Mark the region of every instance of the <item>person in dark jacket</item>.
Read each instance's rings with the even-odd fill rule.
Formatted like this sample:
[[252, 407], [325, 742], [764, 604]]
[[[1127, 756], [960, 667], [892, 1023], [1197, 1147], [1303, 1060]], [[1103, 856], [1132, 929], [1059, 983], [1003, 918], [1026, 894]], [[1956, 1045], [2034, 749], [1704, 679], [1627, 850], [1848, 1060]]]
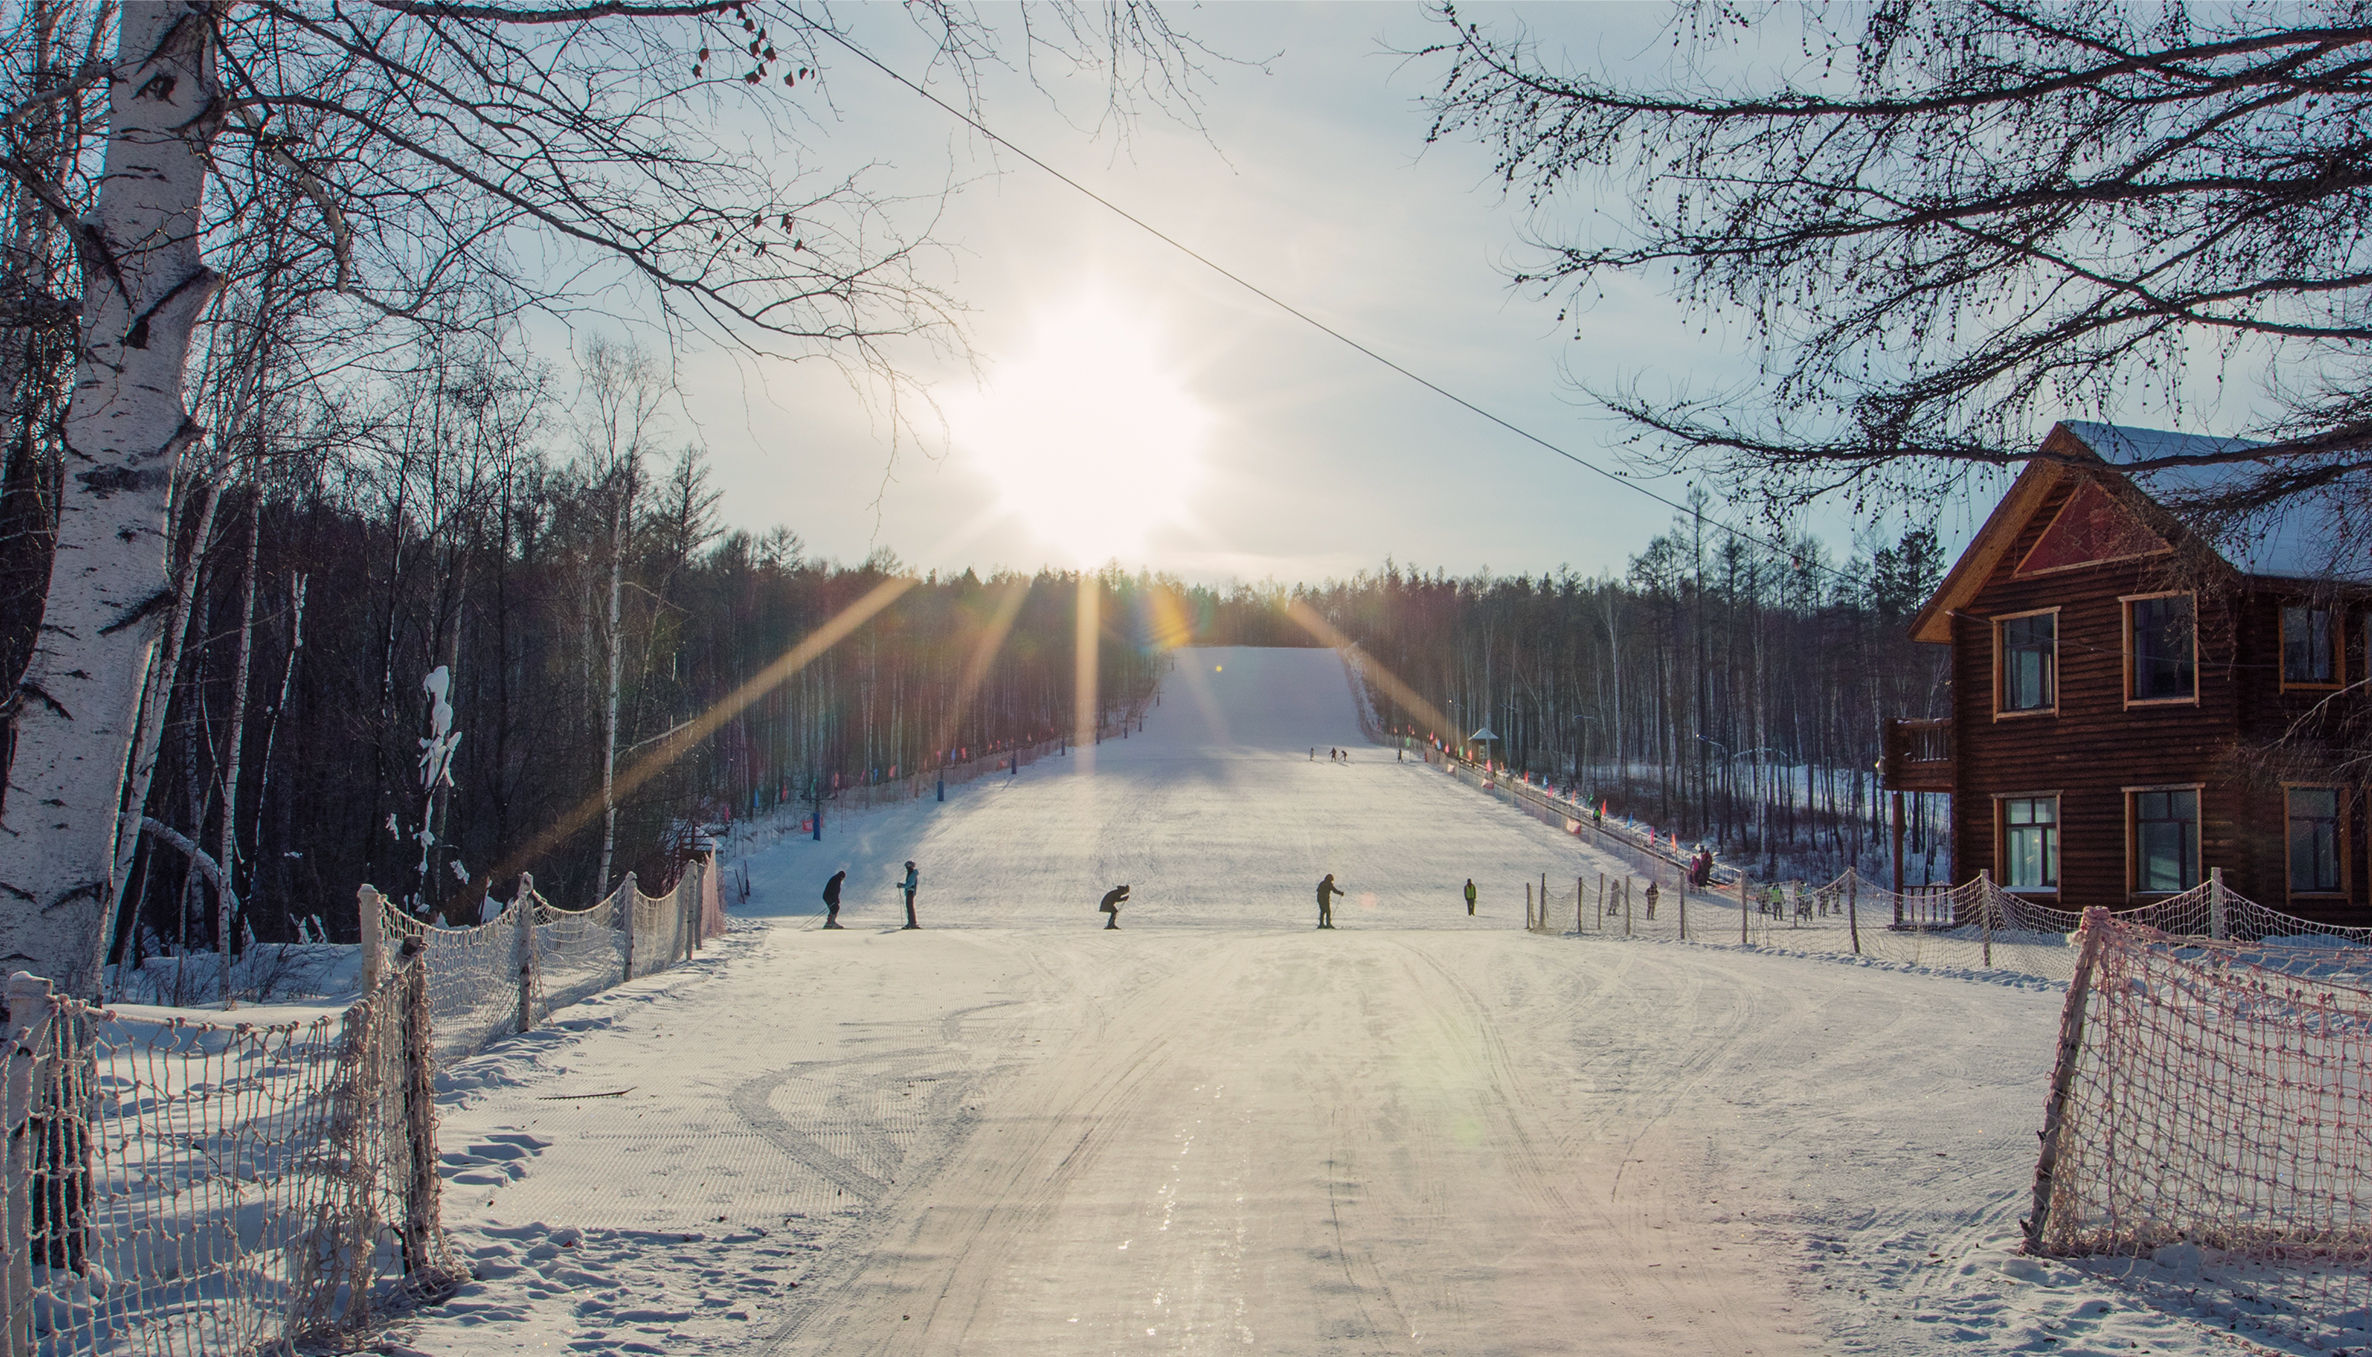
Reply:
[[1477, 897], [1477, 889], [1472, 879], [1468, 878], [1465, 882], [1463, 893], [1469, 917], [1474, 916]]
[[904, 929], [919, 929], [915, 913], [915, 896], [918, 888], [919, 878], [915, 862], [908, 859], [905, 863], [905, 873], [899, 885], [904, 894], [904, 902], [907, 919]]
[[1331, 918], [1331, 899], [1347, 894], [1335, 885], [1335, 879], [1333, 873], [1328, 873], [1319, 882], [1316, 891], [1316, 895], [1319, 911], [1319, 928], [1330, 929], [1334, 927]]
[[828, 915], [823, 927], [827, 929], [839, 929], [843, 927], [837, 922], [843, 885], [847, 874], [846, 870], [839, 870], [832, 874], [823, 887], [822, 898], [827, 907]]
[[1102, 898], [1098, 908], [1109, 916], [1105, 929], [1116, 929], [1120, 904], [1128, 900], [1130, 893], [1130, 885], [1122, 884], [1107, 892]]

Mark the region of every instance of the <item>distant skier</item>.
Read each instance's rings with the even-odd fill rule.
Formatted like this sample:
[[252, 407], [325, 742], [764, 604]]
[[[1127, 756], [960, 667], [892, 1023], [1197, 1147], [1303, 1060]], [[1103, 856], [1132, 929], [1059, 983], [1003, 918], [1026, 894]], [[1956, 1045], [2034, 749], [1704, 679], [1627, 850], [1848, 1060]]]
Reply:
[[915, 861], [907, 860], [904, 865], [906, 870], [900, 885], [904, 894], [904, 902], [907, 919], [904, 929], [919, 929], [915, 913], [915, 897], [919, 882]]
[[1468, 878], [1465, 882], [1463, 892], [1467, 910], [1470, 917], [1474, 916], [1477, 897], [1477, 889], [1472, 879]]
[[822, 898], [827, 907], [828, 917], [823, 927], [827, 929], [839, 929], [843, 927], [837, 921], [843, 884], [848, 872], [844, 870], [839, 870], [832, 874], [823, 887]]
[[1130, 895], [1130, 885], [1122, 884], [1107, 892], [1102, 898], [1098, 908], [1109, 916], [1106, 926], [1106, 930], [1117, 929], [1117, 919], [1120, 905], [1128, 900]]
[[1331, 899], [1347, 894], [1335, 885], [1335, 879], [1333, 873], [1328, 873], [1319, 881], [1316, 891], [1319, 914], [1318, 928], [1331, 930], [1334, 926], [1331, 919]]

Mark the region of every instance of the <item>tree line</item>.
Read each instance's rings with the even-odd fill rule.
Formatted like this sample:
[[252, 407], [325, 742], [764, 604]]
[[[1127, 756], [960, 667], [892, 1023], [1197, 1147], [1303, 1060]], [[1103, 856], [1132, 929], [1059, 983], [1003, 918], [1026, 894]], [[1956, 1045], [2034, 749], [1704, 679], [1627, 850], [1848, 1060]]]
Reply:
[[[1836, 562], [1818, 539], [1794, 533], [1760, 541], [1714, 530], [1701, 495], [1618, 576], [1583, 577], [1569, 569], [1537, 577], [1424, 573], [1387, 561], [1381, 569], [1295, 593], [1452, 724], [1451, 730], [1379, 689], [1369, 695], [1388, 730], [1440, 741], [1583, 793], [1665, 831], [1751, 857], [1765, 873], [1831, 873], [1852, 862], [1874, 871], [1889, 860], [1889, 805], [1875, 777], [1885, 719], [1942, 715], [1947, 708], [1943, 651], [1910, 641], [1906, 623], [1939, 581], [1945, 562], [1932, 529], [1916, 528]], [[1908, 880], [1949, 875], [1939, 798], [1910, 798]]]

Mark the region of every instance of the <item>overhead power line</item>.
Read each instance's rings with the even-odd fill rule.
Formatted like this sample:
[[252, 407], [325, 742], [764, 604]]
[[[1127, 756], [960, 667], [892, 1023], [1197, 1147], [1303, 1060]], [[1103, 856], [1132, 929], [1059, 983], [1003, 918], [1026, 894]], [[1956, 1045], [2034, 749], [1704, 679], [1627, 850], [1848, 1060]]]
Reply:
[[811, 29], [899, 85], [1122, 220], [1278, 310], [1396, 374], [1518, 438], [1598, 476], [1670, 508], [1720, 532], [1850, 583], [1853, 578], [1835, 567], [1803, 558], [1785, 545], [1734, 526], [1594, 462], [1452, 390], [1340, 330], [1218, 262], [1084, 184], [989, 127], [976, 116], [948, 102], [885, 63], [835, 29], [815, 23], [793, 10]]

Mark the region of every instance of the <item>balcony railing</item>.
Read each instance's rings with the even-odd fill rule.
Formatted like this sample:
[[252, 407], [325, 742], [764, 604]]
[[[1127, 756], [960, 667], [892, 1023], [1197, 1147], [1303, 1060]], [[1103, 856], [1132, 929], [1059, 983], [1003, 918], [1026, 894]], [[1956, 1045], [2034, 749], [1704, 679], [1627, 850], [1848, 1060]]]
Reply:
[[1951, 722], [1947, 719], [1890, 719], [1885, 723], [1881, 781], [1890, 790], [1922, 792], [1951, 792], [1954, 788], [1954, 757]]

